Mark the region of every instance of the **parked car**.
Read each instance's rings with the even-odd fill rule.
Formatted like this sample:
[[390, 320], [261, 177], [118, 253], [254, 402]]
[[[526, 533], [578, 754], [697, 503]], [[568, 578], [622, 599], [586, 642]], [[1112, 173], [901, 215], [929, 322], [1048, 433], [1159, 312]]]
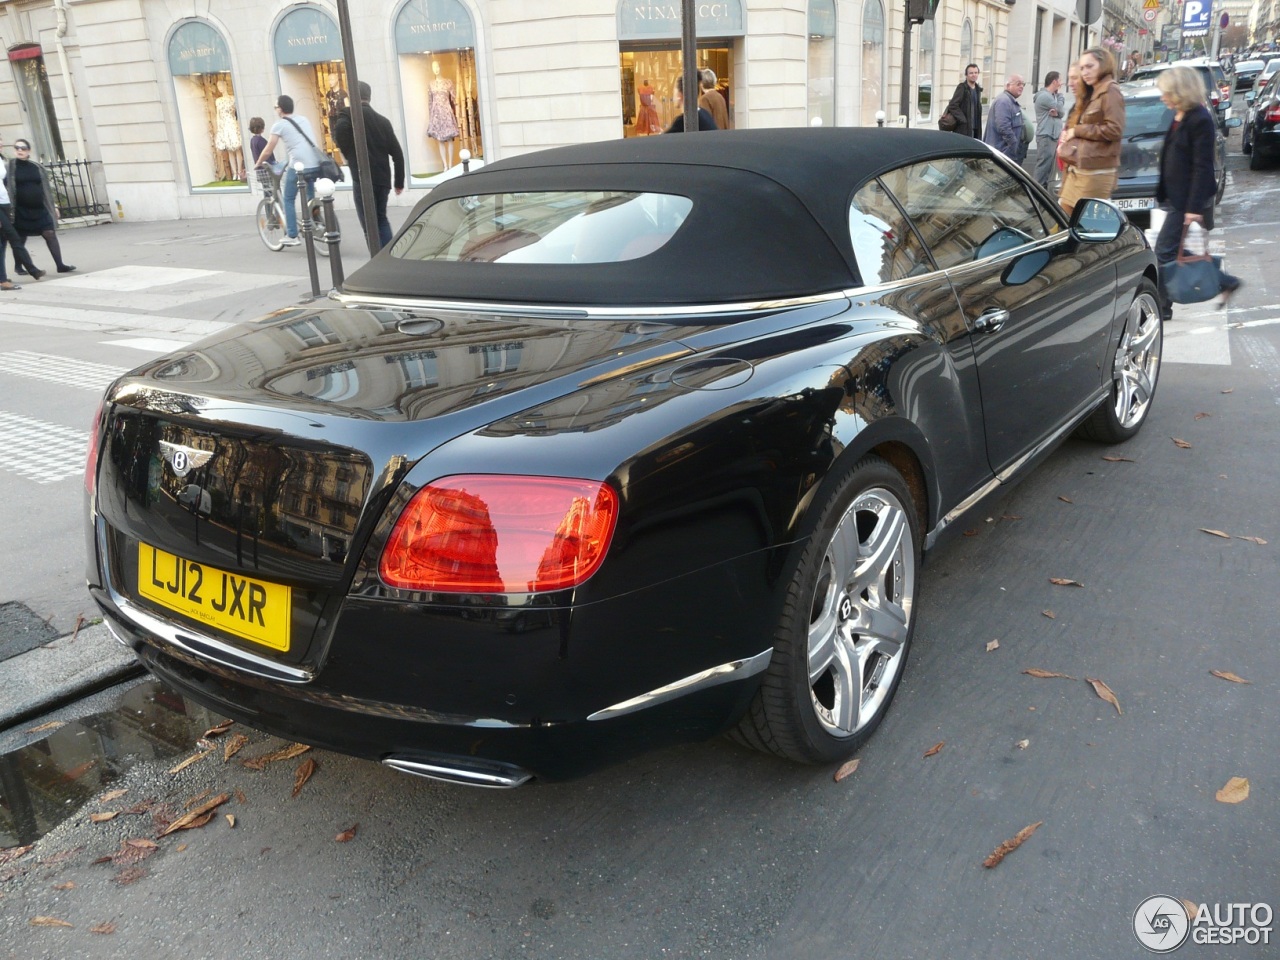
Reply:
[[[1113, 203], [1133, 220], [1144, 226], [1149, 223], [1150, 210], [1155, 207], [1161, 153], [1174, 113], [1164, 105], [1159, 90], [1151, 80], [1120, 85], [1124, 97], [1126, 121], [1121, 153], [1120, 170], [1112, 196]], [[1218, 186], [1215, 203], [1221, 201], [1226, 185], [1226, 138], [1218, 130], [1215, 147], [1215, 173]], [[1228, 128], [1241, 124], [1239, 118], [1232, 118]]]
[[[648, 748], [732, 731], [741, 742], [799, 762], [845, 760], [881, 722], [902, 676], [916, 626], [923, 551], [966, 525], [1073, 430], [1107, 443], [1134, 437], [1148, 416], [1160, 371], [1162, 337], [1154, 258], [1140, 233], [1107, 201], [1079, 202], [1072, 220], [1015, 165], [975, 139], [935, 131], [807, 128], [733, 131], [600, 142], [508, 158], [439, 185], [417, 205], [393, 242], [349, 278], [335, 301], [280, 311], [139, 367], [110, 386], [95, 421], [87, 469], [89, 588], [110, 627], [153, 673], [189, 698], [255, 728], [452, 782], [496, 787], [574, 775]], [[208, 509], [192, 510], [178, 495], [191, 483], [209, 493]]]
[[1280, 55], [1268, 60], [1263, 68], [1254, 79], [1252, 90], [1246, 93], [1246, 107], [1253, 103], [1263, 88], [1280, 69]]
[[1155, 63], [1139, 67], [1130, 77], [1129, 81], [1155, 80], [1161, 72], [1173, 66], [1185, 66], [1193, 68], [1202, 76], [1210, 104], [1218, 123], [1220, 130], [1225, 134], [1227, 127], [1227, 121], [1231, 115], [1231, 103], [1233, 88], [1219, 62], [1206, 58], [1195, 58], [1171, 62]]
[[1252, 89], [1254, 80], [1266, 64], [1262, 59], [1250, 59], [1238, 62], [1235, 66], [1235, 83], [1234, 88], [1236, 92]]
[[1250, 169], [1261, 170], [1267, 163], [1280, 157], [1280, 73], [1274, 73], [1259, 93], [1246, 108], [1242, 136], [1242, 151], [1250, 157]]

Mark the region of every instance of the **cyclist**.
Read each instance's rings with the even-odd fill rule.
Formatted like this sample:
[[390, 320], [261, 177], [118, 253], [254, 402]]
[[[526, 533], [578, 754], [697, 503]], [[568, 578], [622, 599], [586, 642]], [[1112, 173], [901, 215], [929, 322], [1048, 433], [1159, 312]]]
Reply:
[[304, 116], [293, 117], [294, 101], [289, 95], [280, 95], [275, 108], [279, 119], [271, 126], [271, 135], [255, 162], [255, 166], [261, 166], [282, 140], [289, 155], [283, 182], [283, 201], [286, 223], [286, 236], [283, 241], [284, 246], [299, 246], [296, 203], [298, 190], [298, 174], [293, 165], [300, 161], [304, 166], [301, 175], [305, 181], [308, 201], [314, 197], [314, 182], [318, 175], [322, 157], [315, 145], [315, 137], [308, 119]]

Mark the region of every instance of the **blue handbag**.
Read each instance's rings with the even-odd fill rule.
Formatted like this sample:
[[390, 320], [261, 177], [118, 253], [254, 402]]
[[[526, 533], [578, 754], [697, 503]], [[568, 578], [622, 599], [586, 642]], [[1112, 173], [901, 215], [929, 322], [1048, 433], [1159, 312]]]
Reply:
[[1171, 301], [1182, 304], [1200, 303], [1212, 299], [1222, 291], [1221, 257], [1216, 257], [1206, 253], [1198, 255], [1189, 253], [1185, 248], [1186, 232], [1184, 227], [1183, 240], [1176, 260], [1160, 264], [1159, 268], [1165, 288]]

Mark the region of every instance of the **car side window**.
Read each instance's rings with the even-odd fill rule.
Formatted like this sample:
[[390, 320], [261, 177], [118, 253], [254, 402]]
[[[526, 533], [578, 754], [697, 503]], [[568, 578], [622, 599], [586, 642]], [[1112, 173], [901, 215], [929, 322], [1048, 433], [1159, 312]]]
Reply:
[[898, 169], [882, 177], [888, 190], [895, 196], [919, 231], [939, 268], [953, 267], [995, 255], [1022, 244], [1041, 239], [1061, 228], [1057, 220], [1039, 209], [1039, 204], [1025, 187], [993, 159], [972, 157], [936, 159]]
[[878, 180], [873, 180], [859, 189], [850, 205], [849, 216], [850, 237], [862, 282], [867, 285], [889, 282], [930, 272], [936, 269], [916, 234], [900, 210]]

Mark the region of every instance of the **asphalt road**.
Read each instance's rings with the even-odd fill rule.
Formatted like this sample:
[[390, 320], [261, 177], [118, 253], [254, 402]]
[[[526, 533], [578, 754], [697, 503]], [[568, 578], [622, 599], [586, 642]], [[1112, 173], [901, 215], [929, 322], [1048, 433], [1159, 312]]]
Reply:
[[[580, 781], [497, 793], [446, 787], [317, 750], [255, 771], [215, 753], [170, 774], [214, 716], [192, 709], [187, 733], [165, 735], [151, 720], [115, 740], [139, 757], [162, 739], [170, 748], [120, 765], [119, 798], [86, 802], [23, 857], [0, 867], [0, 958], [316, 958], [816, 958], [1143, 957], [1131, 920], [1142, 900], [1159, 893], [1209, 905], [1265, 902], [1280, 910], [1280, 761], [1274, 743], [1280, 716], [1280, 638], [1275, 597], [1280, 545], [1280, 427], [1280, 294], [1274, 269], [1280, 169], [1250, 173], [1236, 151], [1220, 219], [1230, 266], [1247, 284], [1227, 311], [1180, 308], [1167, 332], [1166, 359], [1153, 412], [1141, 435], [1118, 449], [1070, 440], [970, 532], [927, 557], [915, 649], [893, 710], [847, 779], [765, 758], [720, 740], [651, 754]], [[46, 537], [41, 519], [0, 569], [4, 596], [76, 610], [78, 550], [78, 477], [29, 488], [0, 462], [0, 497], [8, 530], [28, 511], [55, 519]], [[230, 793], [207, 826], [162, 838], [140, 864], [94, 864], [128, 839], [154, 837], [152, 813], [167, 806], [170, 815]], [[0, 355], [32, 349], [112, 362], [95, 331], [18, 329], [0, 320]], [[93, 761], [87, 732], [23, 775], [33, 803], [54, 803]], [[21, 413], [74, 426], [87, 423], [93, 398], [32, 388]], [[1276, 957], [1280, 947], [1187, 945], [1178, 957]], [[1038, 830], [994, 869], [982, 865], [998, 844], [1037, 822]], [[1249, 798], [1233, 805], [1214, 798], [1233, 776], [1249, 779]], [[150, 801], [151, 811], [93, 824], [88, 815]], [[114, 707], [118, 692], [60, 712], [56, 720]], [[114, 727], [126, 727], [145, 705], [130, 700], [115, 709]], [[246, 730], [244, 757], [280, 743]], [[293, 797], [296, 770], [310, 757], [319, 766]], [[1087, 678], [1105, 682], [1120, 707], [1101, 699]], [[1, 750], [50, 734], [5, 736]], [[32, 925], [41, 916], [73, 926]]]

